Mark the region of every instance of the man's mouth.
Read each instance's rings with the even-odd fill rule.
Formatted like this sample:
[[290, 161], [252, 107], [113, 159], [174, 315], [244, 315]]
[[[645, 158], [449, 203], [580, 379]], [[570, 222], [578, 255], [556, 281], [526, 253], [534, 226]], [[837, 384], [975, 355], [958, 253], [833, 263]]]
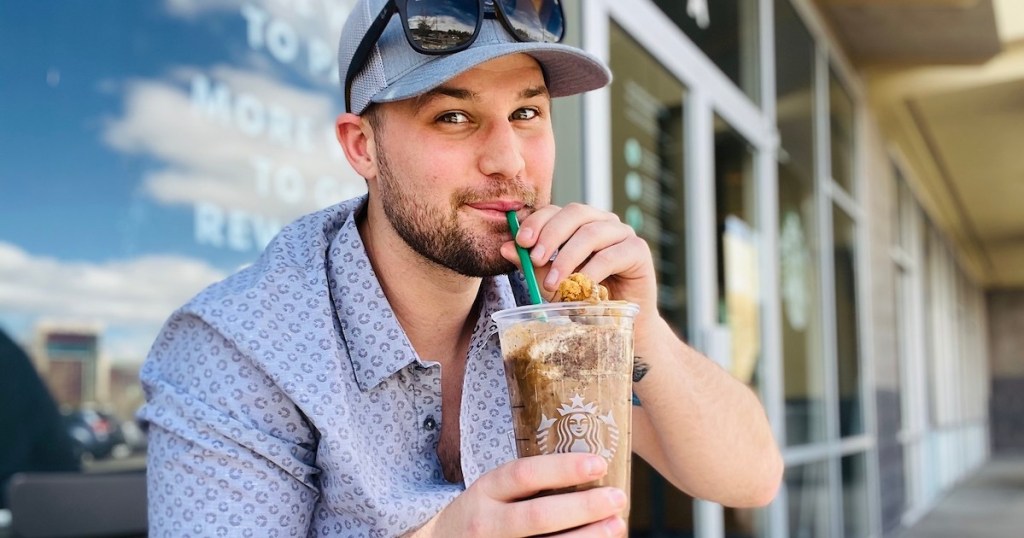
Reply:
[[489, 212], [495, 212], [503, 214], [509, 211], [520, 211], [525, 205], [523, 202], [511, 200], [486, 200], [488, 201], [471, 202], [466, 204], [469, 206], [480, 211]]

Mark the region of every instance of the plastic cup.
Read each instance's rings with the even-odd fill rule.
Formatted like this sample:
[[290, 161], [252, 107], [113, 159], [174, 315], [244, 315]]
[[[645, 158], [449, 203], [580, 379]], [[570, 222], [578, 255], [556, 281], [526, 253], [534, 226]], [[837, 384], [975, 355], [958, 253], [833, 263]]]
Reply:
[[[588, 452], [600, 455], [608, 461], [609, 471], [603, 478], [581, 485], [542, 493], [542, 495], [589, 489], [600, 486], [615, 486], [629, 495], [630, 480], [633, 343], [633, 320], [639, 309], [636, 304], [612, 301], [596, 303], [580, 302], [533, 305], [508, 309], [492, 314], [498, 327], [514, 423], [514, 443], [519, 457], [568, 452]], [[626, 520], [629, 510], [628, 503], [621, 516]]]

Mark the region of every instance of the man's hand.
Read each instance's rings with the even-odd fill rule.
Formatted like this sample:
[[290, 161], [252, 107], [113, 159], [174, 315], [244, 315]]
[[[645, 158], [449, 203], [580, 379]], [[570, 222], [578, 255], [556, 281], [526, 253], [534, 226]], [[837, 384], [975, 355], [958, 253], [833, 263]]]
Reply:
[[600, 537], [620, 537], [626, 535], [626, 524], [619, 515], [628, 503], [625, 493], [616, 488], [606, 487], [523, 500], [541, 491], [578, 485], [598, 479], [607, 473], [607, 464], [603, 458], [592, 454], [566, 453], [536, 456], [514, 460], [483, 475], [441, 512], [411, 536], [415, 538], [444, 537], [458, 537], [516, 538], [539, 535], [548, 535], [569, 538]]
[[[641, 313], [657, 311], [657, 289], [653, 260], [649, 246], [631, 227], [620, 221], [617, 215], [585, 205], [573, 203], [563, 208], [555, 205], [544, 206], [521, 220], [519, 233], [515, 240], [520, 246], [529, 249], [539, 282], [545, 291], [546, 299], [551, 300], [561, 280], [576, 272], [580, 272], [607, 287], [612, 299], [630, 301], [640, 305]], [[518, 265], [518, 258], [512, 241], [501, 247], [502, 256]], [[554, 261], [549, 260], [557, 250]]]

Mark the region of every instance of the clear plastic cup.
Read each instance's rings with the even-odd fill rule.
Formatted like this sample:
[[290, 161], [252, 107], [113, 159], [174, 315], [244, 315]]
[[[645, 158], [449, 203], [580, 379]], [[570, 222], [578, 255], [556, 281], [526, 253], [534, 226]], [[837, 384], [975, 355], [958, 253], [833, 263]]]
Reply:
[[[493, 317], [497, 324], [512, 408], [516, 448], [519, 457], [568, 452], [588, 452], [600, 455], [608, 461], [610, 471], [601, 479], [579, 486], [541, 493], [549, 494], [588, 489], [600, 486], [614, 486], [629, 494], [630, 479], [633, 345], [633, 320], [639, 309], [636, 304], [614, 301], [596, 303], [582, 302], [558, 303], [524, 306], [496, 312]], [[621, 516], [627, 519], [629, 508], [628, 503]]]

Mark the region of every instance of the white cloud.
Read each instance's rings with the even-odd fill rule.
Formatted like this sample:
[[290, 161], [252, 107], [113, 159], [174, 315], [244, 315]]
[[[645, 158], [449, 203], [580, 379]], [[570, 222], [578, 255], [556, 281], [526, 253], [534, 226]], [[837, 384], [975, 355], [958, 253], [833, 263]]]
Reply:
[[270, 19], [285, 21], [294, 28], [297, 34], [305, 36], [317, 36], [334, 40], [336, 39], [356, 0], [168, 0], [164, 0], [164, 9], [170, 15], [188, 20], [192, 20], [205, 14], [221, 12], [231, 12], [240, 13], [244, 6], [251, 6], [266, 12]]
[[[323, 93], [295, 88], [259, 74], [226, 66], [217, 66], [205, 72], [187, 68], [176, 69], [166, 80], [135, 79], [125, 82], [123, 116], [107, 120], [102, 139], [111, 147], [121, 152], [152, 157], [164, 166], [150, 172], [143, 178], [143, 190], [159, 203], [188, 205], [201, 202], [287, 220], [365, 191], [365, 185], [344, 160], [332, 136], [331, 127], [337, 106]], [[193, 103], [191, 85], [197, 77], [228, 88], [230, 93], [227, 123], [218, 116], [211, 116]], [[286, 181], [288, 174], [277, 175], [282, 166], [291, 167], [304, 179], [300, 182]], [[244, 110], [264, 110], [265, 115], [249, 115], [239, 106], [240, 98], [256, 106]], [[260, 172], [253, 160], [274, 163], [268, 172]], [[334, 181], [320, 183], [324, 176]], [[297, 190], [302, 196], [289, 196]]]
[[101, 340], [107, 353], [115, 359], [142, 360], [163, 322], [171, 312], [209, 284], [222, 279], [226, 275], [201, 261], [179, 256], [147, 256], [130, 260], [101, 263], [64, 261], [46, 257], [34, 256], [17, 246], [0, 241], [0, 304], [4, 304], [4, 316], [14, 319], [32, 319], [60, 324], [98, 326], [108, 331]]

